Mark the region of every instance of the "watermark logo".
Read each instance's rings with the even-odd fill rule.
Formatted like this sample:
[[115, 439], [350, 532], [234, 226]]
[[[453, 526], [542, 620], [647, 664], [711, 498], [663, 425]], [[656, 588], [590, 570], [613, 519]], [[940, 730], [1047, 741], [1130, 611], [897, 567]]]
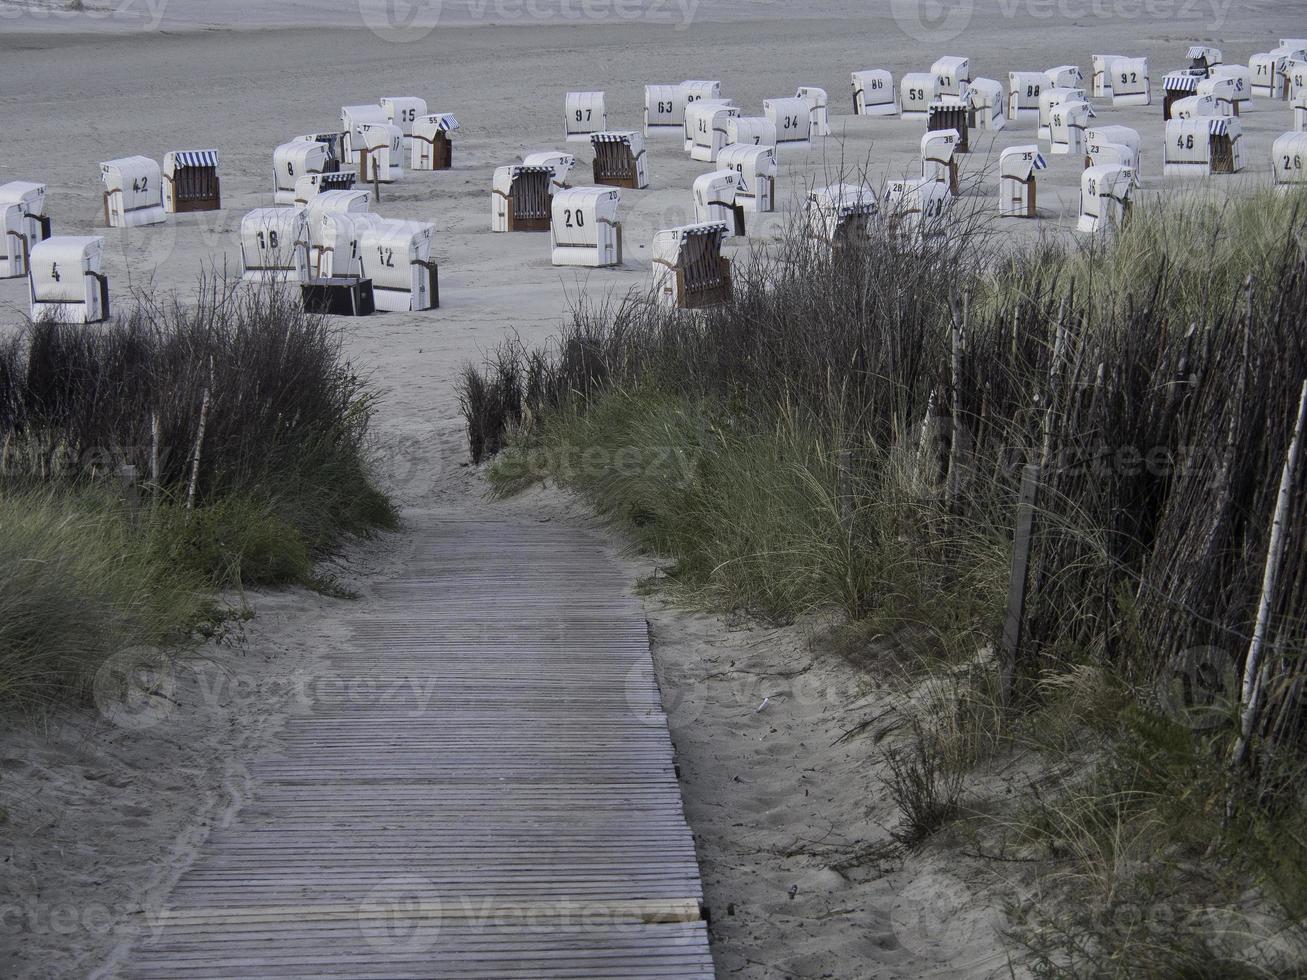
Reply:
[[907, 36], [925, 43], [939, 43], [951, 41], [961, 36], [971, 24], [975, 10], [975, 0], [891, 0], [891, 13], [899, 27]]
[[1226, 650], [1211, 646], [1197, 646], [1180, 651], [1171, 661], [1157, 686], [1158, 701], [1163, 712], [1173, 720], [1195, 731], [1209, 731], [1229, 723], [1237, 716], [1241, 691], [1240, 670], [1233, 657]]
[[986, 959], [999, 925], [999, 914], [990, 902], [983, 901], [961, 880], [947, 873], [926, 871], [916, 877], [896, 895], [890, 911], [890, 925], [902, 947], [920, 959], [955, 968], [977, 963]]
[[141, 648], [129, 648], [108, 658], [96, 672], [92, 687], [93, 700], [101, 716], [119, 728], [136, 731], [152, 728], [170, 716], [176, 708], [175, 694], [176, 680], [171, 663], [163, 656]]
[[390, 956], [425, 953], [433, 947], [439, 936], [443, 907], [440, 895], [433, 882], [420, 876], [403, 876], [383, 881], [370, 890], [358, 907], [358, 922], [365, 942], [379, 952]]
[[410, 43], [423, 40], [435, 30], [443, 12], [443, 0], [358, 0], [360, 14], [365, 25], [370, 31], [383, 40], [395, 43]]

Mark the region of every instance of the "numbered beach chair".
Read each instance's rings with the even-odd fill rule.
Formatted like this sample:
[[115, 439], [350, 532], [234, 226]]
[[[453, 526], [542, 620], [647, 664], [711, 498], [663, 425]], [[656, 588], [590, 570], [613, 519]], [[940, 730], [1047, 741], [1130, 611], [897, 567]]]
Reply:
[[605, 185], [636, 189], [646, 189], [649, 185], [648, 162], [643, 135], [636, 131], [612, 131], [593, 134], [590, 138], [594, 154], [593, 177], [595, 185]]
[[942, 132], [947, 131], [955, 133], [957, 138], [954, 153], [969, 153], [971, 111], [967, 106], [936, 101], [930, 108], [927, 119], [927, 131], [932, 132]]
[[359, 242], [362, 277], [370, 280], [375, 310], [394, 312], [419, 312], [439, 307], [439, 287], [437, 266], [430, 256], [436, 227], [431, 223], [399, 220], [379, 220], [361, 228]]
[[943, 130], [925, 133], [921, 141], [922, 177], [943, 184], [951, 195], [958, 196], [960, 192], [958, 162], [956, 157], [959, 135], [955, 130]]
[[1044, 89], [1050, 87], [1047, 76], [1043, 72], [1022, 71], [1009, 73], [1008, 117], [1012, 122], [1038, 121], [1040, 113], [1040, 99]]
[[338, 172], [334, 173], [308, 174], [299, 178], [296, 183], [292, 205], [301, 208], [305, 207], [320, 194], [327, 191], [346, 191], [353, 190], [357, 179], [357, 174], [350, 172]]
[[678, 87], [683, 99], [683, 105], [680, 111], [682, 119], [682, 130], [685, 152], [692, 152], [692, 138], [690, 128], [685, 119], [685, 108], [698, 102], [719, 102], [730, 105], [731, 100], [721, 98], [721, 81], [711, 80], [685, 80]]
[[426, 100], [416, 97], [382, 97], [379, 103], [390, 123], [400, 128], [404, 138], [404, 150], [411, 151], [412, 139], [415, 125], [418, 120], [429, 115]]
[[1187, 119], [1172, 119], [1166, 124], [1164, 174], [1180, 176], [1199, 176], [1237, 173], [1243, 169], [1241, 121], [1237, 118], [1194, 117]]
[[1300, 95], [1307, 92], [1307, 55], [1299, 59], [1293, 59], [1286, 61], [1284, 69], [1288, 100], [1294, 100]]
[[930, 105], [938, 99], [935, 74], [929, 73], [907, 73], [902, 78], [900, 84], [900, 116], [904, 119], [919, 119], [924, 121], [928, 114]]
[[323, 213], [369, 213], [371, 198], [370, 192], [363, 190], [340, 190], [323, 190], [308, 201], [305, 210], [305, 216], [310, 226], [310, 234], [313, 234], [313, 226]]
[[1093, 54], [1091, 59], [1092, 93], [1095, 98], [1110, 98], [1114, 95], [1113, 85], [1116, 74], [1115, 63], [1126, 58], [1122, 55]]
[[810, 147], [812, 134], [811, 115], [808, 103], [797, 98], [764, 99], [763, 104], [764, 114], [776, 129], [776, 147], [778, 151]]
[[416, 171], [429, 171], [446, 170], [452, 168], [452, 145], [451, 134], [460, 128], [457, 118], [451, 113], [435, 113], [421, 116], [414, 122], [410, 140], [410, 168]]
[[20, 278], [26, 276], [29, 270], [28, 259], [31, 248], [37, 243], [29, 238], [29, 224], [25, 208], [20, 202], [0, 200], [0, 279]]
[[1085, 155], [1086, 131], [1094, 114], [1088, 102], [1070, 101], [1057, 106], [1052, 111], [1050, 117], [1050, 130], [1051, 152], [1056, 155], [1074, 155], [1081, 156]]
[[358, 127], [355, 138], [359, 149], [359, 176], [366, 183], [393, 183], [402, 179], [404, 175], [404, 135], [399, 127], [389, 123], [364, 123]]
[[999, 184], [999, 214], [1003, 217], [1037, 218], [1037, 206], [1036, 174], [1047, 167], [1046, 161], [1037, 145], [1027, 145], [1008, 148], [1001, 152], [999, 164], [1000, 177]]
[[865, 246], [869, 241], [880, 212], [879, 200], [875, 191], [867, 186], [840, 183], [813, 189], [807, 196], [804, 213], [804, 235], [817, 250], [837, 253], [845, 248]]
[[47, 213], [47, 185], [28, 181], [11, 181], [0, 186], [0, 202], [9, 202], [21, 204], [27, 217], [29, 226], [27, 235], [31, 244], [48, 239], [52, 234], [51, 220]]
[[1085, 134], [1085, 167], [1100, 165], [1111, 165], [1124, 166], [1139, 175], [1142, 171], [1142, 141], [1139, 133], [1133, 128], [1116, 125], [1090, 127]]
[[[736, 116], [728, 119], [726, 125], [726, 146], [741, 144], [775, 147], [777, 135], [774, 123], [766, 116]], [[718, 155], [720, 161], [720, 151]]]
[[739, 114], [739, 108], [718, 100], [700, 100], [687, 105], [685, 112], [685, 121], [690, 144], [689, 149], [691, 159], [703, 162], [715, 162], [717, 155], [728, 142], [727, 122]]
[[1079, 67], [1074, 65], [1061, 65], [1047, 70], [1043, 73], [1048, 84], [1055, 88], [1080, 88], [1084, 78], [1083, 73]]
[[1127, 168], [1112, 166], [1094, 166], [1085, 170], [1081, 177], [1081, 193], [1080, 214], [1077, 227], [1083, 233], [1112, 233], [1128, 219], [1131, 195], [1136, 183], [1135, 172]]
[[1254, 54], [1250, 58], [1248, 67], [1251, 80], [1252, 96], [1270, 99], [1278, 99], [1282, 90], [1282, 84], [1277, 66], [1277, 57], [1268, 52]]
[[592, 134], [606, 131], [608, 127], [604, 92], [568, 92], [565, 97], [565, 131], [567, 142], [588, 142]]
[[809, 105], [810, 117], [810, 131], [813, 136], [824, 137], [831, 135], [829, 116], [828, 94], [825, 89], [811, 86], [799, 86], [795, 96]]
[[955, 56], [943, 56], [934, 62], [931, 71], [935, 78], [935, 98], [962, 100], [966, 93], [967, 87], [971, 80], [970, 62], [968, 58]]
[[265, 283], [299, 284], [308, 281], [309, 253], [309, 234], [304, 210], [284, 207], [254, 209], [243, 217], [240, 230], [242, 282]]
[[1196, 98], [1211, 98], [1217, 109], [1217, 114], [1224, 116], [1236, 116], [1240, 114], [1237, 79], [1229, 77], [1213, 76], [1199, 82]]
[[1207, 77], [1206, 72], [1189, 69], [1167, 73], [1163, 79], [1163, 89], [1164, 93], [1163, 112], [1164, 119], [1170, 121], [1174, 116], [1174, 107], [1177, 102], [1197, 94], [1198, 84]]
[[576, 159], [574, 155], [560, 151], [548, 150], [533, 152], [524, 156], [523, 161], [523, 166], [542, 167], [549, 167], [553, 172], [553, 177], [551, 183], [551, 191], [555, 193], [571, 186], [567, 179], [576, 165]]
[[30, 253], [38, 243], [51, 237], [51, 222], [45, 212], [47, 185], [17, 180], [0, 186], [0, 246], [0, 278], [19, 278], [28, 274]]
[[556, 191], [555, 186], [556, 170], [545, 164], [535, 165], [525, 164], [500, 167], [494, 171], [492, 189], [492, 232], [544, 232], [550, 229], [552, 199]]
[[[1223, 65], [1214, 68], [1208, 81], [1215, 82], [1222, 80], [1229, 80], [1233, 86], [1233, 115], [1240, 115], [1246, 110], [1252, 107], [1252, 78], [1248, 68], [1241, 65]], [[1200, 83], [1199, 92], [1204, 91], [1203, 87], [1204, 83]]]
[[732, 168], [718, 170], [702, 175], [695, 179], [692, 190], [696, 223], [720, 223], [728, 229], [728, 235], [745, 236], [744, 208], [736, 200], [739, 178], [737, 171]]
[[357, 281], [364, 278], [362, 267], [361, 240], [367, 229], [385, 220], [379, 215], [369, 212], [336, 211], [326, 210], [309, 217], [309, 258], [310, 282], [322, 280], [340, 282], [350, 280]]
[[166, 219], [163, 201], [161, 168], [157, 162], [144, 156], [135, 156], [101, 163], [101, 174], [104, 187], [104, 211], [106, 226], [121, 228], [148, 226], [163, 223]]
[[1307, 132], [1288, 132], [1277, 138], [1273, 143], [1272, 155], [1276, 188], [1283, 192], [1307, 187]]
[[1080, 88], [1054, 88], [1044, 88], [1039, 97], [1039, 120], [1038, 137], [1045, 139], [1052, 139], [1052, 114], [1059, 106], [1072, 102], [1088, 102], [1088, 97], [1086, 91]]
[[210, 150], [170, 151], [164, 157], [162, 172], [165, 212], [172, 213], [205, 212], [222, 209], [219, 170], [219, 152], [215, 149]]
[[730, 261], [722, 255], [722, 245], [727, 233], [727, 225], [711, 222], [681, 226], [657, 231], [652, 242], [652, 285], [655, 302], [668, 308], [693, 309], [728, 303], [733, 296]]
[[103, 237], [53, 236], [34, 245], [29, 255], [29, 289], [31, 301], [30, 315], [33, 321], [47, 319], [64, 323], [96, 323], [106, 321], [110, 315], [108, 278], [100, 272], [104, 241]]
[[341, 126], [340, 157], [343, 165], [355, 170], [359, 169], [361, 157], [360, 127], [366, 124], [377, 125], [390, 125], [386, 110], [379, 105], [356, 105], [341, 107]]
[[882, 218], [889, 233], [902, 240], [915, 241], [941, 236], [947, 232], [947, 216], [953, 197], [944, 185], [936, 181], [924, 178], [891, 180], [886, 183], [882, 212]]
[[1209, 95], [1200, 96], [1196, 95], [1175, 102], [1172, 107], [1172, 119], [1213, 118], [1221, 118], [1227, 115], [1218, 104], [1215, 96]]
[[662, 136], [680, 136], [684, 127], [684, 112], [687, 100], [685, 92], [681, 85], [663, 85], [645, 85], [645, 136], [651, 138]]
[[852, 83], [854, 114], [862, 116], [893, 116], [898, 114], [898, 109], [893, 73], [884, 69], [870, 69], [852, 73]]
[[1151, 105], [1151, 82], [1149, 62], [1148, 58], [1121, 58], [1113, 63], [1112, 91], [1111, 92], [1113, 107], [1142, 106]]
[[719, 153], [717, 163], [720, 168], [735, 170], [739, 177], [735, 192], [735, 202], [745, 211], [768, 213], [775, 211], [775, 186], [778, 175], [778, 166], [774, 147], [748, 144], [733, 144], [726, 147]]
[[551, 231], [551, 262], [555, 266], [612, 267], [622, 265], [622, 237], [618, 211], [621, 190], [614, 188], [582, 187], [565, 190], [553, 195]]
[[1283, 39], [1289, 42], [1282, 44], [1270, 52], [1273, 68], [1272, 96], [1277, 99], [1287, 100], [1291, 98], [1289, 73], [1292, 65], [1298, 62], [1307, 62], [1307, 42], [1293, 39]]
[[298, 139], [279, 145], [274, 151], [274, 205], [292, 205], [296, 203], [297, 181], [307, 175], [317, 175], [339, 171], [339, 161], [332, 156], [330, 146], [321, 142]]
[[996, 80], [985, 78], [976, 78], [969, 85], [969, 105], [977, 129], [993, 132], [1001, 131], [1006, 127], [1007, 96], [1002, 84]]

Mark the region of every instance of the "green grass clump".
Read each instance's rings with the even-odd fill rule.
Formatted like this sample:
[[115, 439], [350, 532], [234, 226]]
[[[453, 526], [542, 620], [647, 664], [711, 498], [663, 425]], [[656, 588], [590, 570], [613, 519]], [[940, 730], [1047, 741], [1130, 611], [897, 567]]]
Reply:
[[82, 693], [97, 667], [108, 657], [128, 647], [166, 645], [185, 638], [193, 627], [212, 618], [210, 579], [191, 564], [160, 560], [160, 550], [171, 536], [168, 528], [152, 523], [134, 528], [120, 502], [88, 490], [77, 493], [37, 489], [0, 492], [0, 702], [36, 705], [57, 696]]
[[[351, 537], [398, 526], [398, 511], [373, 479], [367, 441], [378, 394], [344, 357], [341, 333], [326, 318], [307, 314], [288, 291], [244, 291], [229, 281], [205, 279], [193, 300], [145, 297], [118, 319], [94, 329], [48, 322], [29, 323], [0, 342], [0, 606], [0, 704], [40, 702], [75, 691], [105, 658], [129, 646], [164, 647], [208, 627], [210, 599], [221, 589], [292, 584], [332, 588], [314, 575], [314, 564]], [[129, 516], [118, 479], [121, 466], [136, 470], [138, 504]]]

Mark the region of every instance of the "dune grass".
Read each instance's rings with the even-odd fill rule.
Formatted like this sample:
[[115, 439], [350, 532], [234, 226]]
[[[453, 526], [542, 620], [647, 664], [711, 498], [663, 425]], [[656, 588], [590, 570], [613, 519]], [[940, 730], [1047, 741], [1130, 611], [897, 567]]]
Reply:
[[[1276, 493], [1307, 365], [1307, 209], [1303, 197], [1268, 193], [1228, 199], [1207, 190], [1138, 209], [1114, 242], [1001, 251], [969, 220], [943, 238], [912, 242], [887, 237], [834, 262], [795, 240], [740, 266], [734, 302], [696, 315], [663, 310], [638, 299], [576, 310], [556, 345], [532, 352], [511, 344], [467, 372], [479, 388], [464, 404], [475, 449], [505, 446], [488, 473], [500, 493], [546, 477], [584, 494], [668, 564], [661, 583], [684, 601], [784, 620], [821, 609], [843, 609], [846, 637], [894, 635], [912, 652], [935, 696], [904, 698], [912, 733], [885, 761], [888, 790], [904, 818], [895, 835], [906, 846], [926, 846], [945, 826], [974, 837], [990, 855], [1033, 848], [1039, 903], [1013, 912], [1026, 961], [1043, 976], [1288, 976], [1307, 963], [1300, 906], [1307, 873], [1302, 790], [1307, 753], [1307, 523], [1295, 509], [1280, 587], [1270, 601], [1273, 644], [1251, 766], [1230, 770], [1240, 670], [1253, 633]], [[1023, 643], [1006, 698], [996, 655], [1007, 591], [1021, 465], [1036, 465], [1041, 484]], [[1036, 765], [1041, 774], [1012, 799], [981, 800], [967, 774], [999, 755]], [[1138, 903], [1176, 913], [1140, 927], [1121, 916]], [[1232, 667], [1233, 681], [1219, 667], [1189, 670], [1196, 650]], [[1190, 710], [1223, 699], [1228, 708], [1196, 724]], [[1300, 466], [1297, 497], [1307, 494], [1307, 467]]]
[[[396, 509], [373, 481], [366, 440], [377, 396], [343, 356], [339, 335], [324, 318], [307, 315], [282, 291], [247, 292], [220, 280], [205, 280], [192, 298], [143, 299], [119, 319], [94, 329], [41, 322], [22, 327], [0, 344], [0, 639], [0, 703], [33, 706], [82, 692], [98, 664], [118, 650], [181, 643], [222, 616], [213, 599], [223, 589], [294, 584], [332, 588], [314, 566], [347, 538], [397, 526]], [[122, 467], [135, 467], [136, 484], [129, 494], [122, 484]]]

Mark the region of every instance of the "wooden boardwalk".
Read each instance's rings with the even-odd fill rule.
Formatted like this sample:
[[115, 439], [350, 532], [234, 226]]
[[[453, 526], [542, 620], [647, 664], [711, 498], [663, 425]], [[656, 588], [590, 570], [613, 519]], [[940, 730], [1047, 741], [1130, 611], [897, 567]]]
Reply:
[[330, 677], [317, 687], [312, 710], [289, 721], [279, 754], [251, 766], [255, 791], [230, 826], [216, 830], [174, 889], [166, 911], [130, 950], [113, 975], [135, 978], [338, 977], [382, 978], [713, 977], [706, 928], [700, 917], [701, 886], [691, 835], [684, 819], [666, 722], [653, 676], [645, 621], [639, 603], [620, 594], [620, 574], [597, 542], [548, 524], [449, 520], [416, 527], [422, 549], [401, 578], [379, 585], [350, 622], [351, 644], [329, 655]]

